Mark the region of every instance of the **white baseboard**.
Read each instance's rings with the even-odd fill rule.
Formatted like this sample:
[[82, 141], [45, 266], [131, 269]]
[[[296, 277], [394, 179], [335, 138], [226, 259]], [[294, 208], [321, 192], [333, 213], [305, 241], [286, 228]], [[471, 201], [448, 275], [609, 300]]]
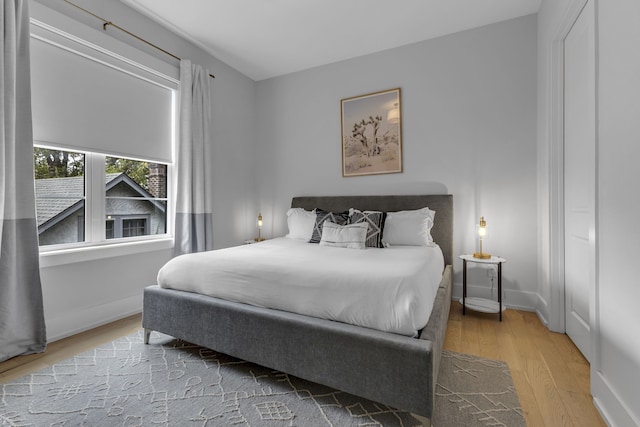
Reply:
[[544, 315], [539, 309], [536, 309], [536, 313], [538, 317], [538, 318], [544, 326], [548, 329], [549, 329], [549, 326], [547, 318]]
[[605, 377], [599, 372], [591, 369], [591, 390], [594, 404], [608, 426], [615, 427], [636, 427], [640, 426], [640, 420], [633, 415], [631, 411], [616, 394], [614, 390], [609, 385]]
[[536, 306], [536, 313], [539, 319], [543, 325], [549, 329], [548, 311], [549, 311], [548, 305], [547, 301], [540, 296], [540, 294], [536, 294], [537, 299]]
[[77, 310], [67, 312], [54, 318], [45, 318], [47, 331], [47, 341], [50, 342], [56, 341], [67, 337], [120, 319], [141, 312], [142, 310], [142, 292], [141, 294], [95, 306], [84, 307]]

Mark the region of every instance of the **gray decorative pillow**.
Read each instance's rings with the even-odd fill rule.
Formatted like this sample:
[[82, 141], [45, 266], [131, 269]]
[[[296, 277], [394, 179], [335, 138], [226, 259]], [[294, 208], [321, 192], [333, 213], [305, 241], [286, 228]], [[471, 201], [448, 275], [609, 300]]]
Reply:
[[321, 240], [323, 223], [328, 220], [336, 224], [341, 225], [345, 225], [348, 223], [349, 215], [349, 211], [341, 212], [331, 212], [325, 211], [321, 209], [316, 209], [316, 221], [314, 226], [312, 235], [310, 243], [319, 243]]
[[369, 247], [383, 248], [384, 246], [382, 240], [385, 221], [387, 216], [386, 212], [374, 211], [360, 211], [354, 208], [350, 209], [349, 224], [366, 223], [368, 224], [368, 229], [366, 242], [366, 246]]

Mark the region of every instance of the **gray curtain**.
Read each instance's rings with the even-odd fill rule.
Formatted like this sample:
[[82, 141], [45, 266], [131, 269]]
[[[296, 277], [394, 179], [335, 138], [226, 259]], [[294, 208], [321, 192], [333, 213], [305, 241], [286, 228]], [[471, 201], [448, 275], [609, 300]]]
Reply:
[[175, 255], [209, 250], [213, 249], [212, 210], [212, 172], [211, 168], [212, 154], [210, 120], [211, 114], [209, 73], [198, 65], [193, 65], [187, 60], [182, 60], [180, 66], [180, 130], [177, 151], [177, 183], [176, 198], [175, 243], [174, 251]]
[[0, 9], [1, 40], [0, 75], [0, 97], [2, 101], [0, 127], [0, 333], [0, 361], [22, 354], [27, 354], [44, 351], [46, 345], [46, 336], [43, 309], [42, 291], [39, 272], [39, 259], [37, 229], [35, 214], [32, 123], [31, 106], [29, 43], [30, 39], [28, 0], [3, 0], [3, 5]]

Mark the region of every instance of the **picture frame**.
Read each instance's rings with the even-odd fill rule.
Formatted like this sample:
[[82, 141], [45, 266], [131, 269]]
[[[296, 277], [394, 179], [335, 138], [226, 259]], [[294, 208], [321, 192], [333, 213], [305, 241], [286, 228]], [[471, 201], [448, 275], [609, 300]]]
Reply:
[[386, 90], [347, 98], [341, 100], [342, 168], [343, 177], [396, 173], [402, 173], [402, 131], [401, 92], [400, 88]]

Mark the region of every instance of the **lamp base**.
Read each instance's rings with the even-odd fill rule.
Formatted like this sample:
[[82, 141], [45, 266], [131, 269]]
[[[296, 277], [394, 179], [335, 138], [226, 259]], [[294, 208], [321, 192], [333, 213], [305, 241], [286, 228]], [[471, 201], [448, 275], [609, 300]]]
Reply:
[[476, 252], [472, 254], [474, 258], [483, 259], [489, 259], [493, 256], [491, 254], [480, 252]]
[[254, 239], [254, 241], [259, 242], [263, 241], [266, 239], [262, 237], [258, 237]]

